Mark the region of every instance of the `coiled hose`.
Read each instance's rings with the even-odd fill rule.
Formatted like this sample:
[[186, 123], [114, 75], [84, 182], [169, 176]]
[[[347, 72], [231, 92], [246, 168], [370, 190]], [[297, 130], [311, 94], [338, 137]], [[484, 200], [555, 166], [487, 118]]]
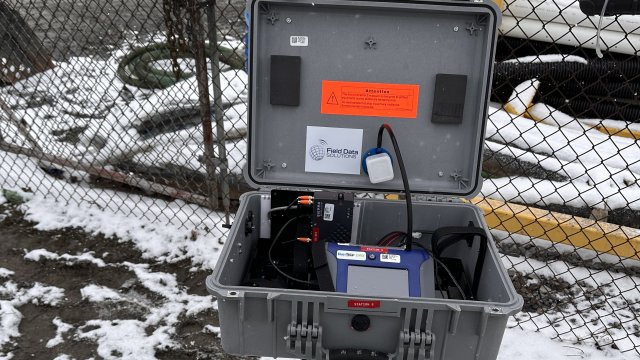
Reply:
[[[117, 75], [126, 83], [136, 87], [148, 89], [163, 89], [175, 84], [179, 81], [193, 76], [193, 74], [186, 72], [182, 73], [180, 78], [177, 78], [174, 72], [170, 70], [159, 69], [153, 66], [153, 63], [160, 60], [167, 60], [171, 59], [171, 52], [168, 44], [163, 43], [146, 46], [133, 50], [120, 61], [117, 71]], [[239, 70], [243, 68], [244, 64], [243, 58], [234, 51], [234, 49], [219, 45], [220, 59], [223, 63], [227, 64], [233, 68]], [[193, 54], [189, 51], [180, 51], [177, 56], [180, 58], [193, 58]], [[210, 46], [206, 46], [205, 51], [210, 54], [213, 50]]]
[[577, 62], [520, 63], [508, 62], [502, 62], [495, 65], [492, 97], [494, 101], [503, 103], [507, 102], [515, 86], [524, 81], [535, 78], [542, 82], [539, 91], [541, 101], [571, 115], [581, 117], [608, 118], [623, 120], [633, 122], [640, 122], [640, 61], [633, 59], [625, 61], [595, 59], [586, 64]]

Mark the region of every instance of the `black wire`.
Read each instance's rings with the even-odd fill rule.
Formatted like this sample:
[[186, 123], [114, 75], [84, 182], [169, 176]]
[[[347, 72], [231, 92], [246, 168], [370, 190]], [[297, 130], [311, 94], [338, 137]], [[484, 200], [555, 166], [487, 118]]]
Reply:
[[268, 253], [268, 259], [272, 266], [283, 276], [293, 281], [306, 284], [312, 285], [316, 285], [316, 283], [296, 278], [287, 274], [278, 267], [273, 260], [272, 255], [272, 251], [275, 245], [278, 241], [280, 237], [288, 225], [299, 219], [304, 217], [308, 217], [308, 215], [302, 215], [290, 219], [283, 225], [274, 238], [269, 248]]
[[[418, 242], [414, 242], [414, 246], [415, 245], [421, 248], [429, 254], [439, 266], [441, 266], [449, 276], [452, 281], [462, 296], [463, 300], [467, 300], [465, 293], [460, 285], [455, 278], [455, 277], [449, 268], [439, 259], [435, 256], [428, 249]], [[437, 266], [434, 266], [434, 277], [437, 281], [438, 277], [437, 272]]]
[[[377, 142], [377, 147], [381, 149], [382, 143], [382, 138], [384, 130], [386, 130], [390, 137], [394, 148], [394, 151], [398, 160], [398, 164], [401, 172], [405, 195], [405, 199], [407, 207], [407, 229], [405, 238], [411, 239], [413, 231], [413, 220], [411, 196], [408, 179], [405, 167], [399, 147], [396, 138], [389, 124], [384, 123], [379, 127]], [[412, 247], [412, 241], [406, 241], [406, 250], [410, 251]]]
[[269, 210], [268, 214], [270, 217], [272, 213], [278, 211], [283, 211], [285, 212], [292, 208], [293, 205], [298, 201], [297, 198], [292, 202], [292, 203], [285, 207], [285, 206], [280, 207], [276, 207]]

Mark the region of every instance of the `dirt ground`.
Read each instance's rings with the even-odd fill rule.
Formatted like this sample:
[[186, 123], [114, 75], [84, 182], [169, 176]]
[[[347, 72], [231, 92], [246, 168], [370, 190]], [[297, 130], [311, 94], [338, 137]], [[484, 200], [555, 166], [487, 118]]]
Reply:
[[[152, 303], [160, 301], [159, 297], [142, 286], [133, 272], [123, 267], [98, 267], [91, 263], [62, 264], [54, 261], [28, 261], [24, 256], [27, 251], [44, 248], [52, 252], [73, 254], [94, 251], [109, 263], [145, 263], [140, 253], [129, 244], [99, 235], [92, 235], [77, 229], [67, 229], [56, 231], [38, 231], [33, 228], [34, 224], [24, 220], [22, 214], [13, 207], [0, 206], [0, 214], [5, 214], [0, 222], [0, 266], [16, 272], [10, 278], [20, 286], [30, 287], [36, 282], [65, 288], [65, 300], [57, 306], [27, 304], [17, 309], [24, 315], [19, 329], [22, 336], [14, 339], [15, 343], [2, 351], [14, 353], [14, 360], [31, 359], [52, 359], [58, 354], [66, 354], [76, 359], [100, 358], [96, 351], [98, 345], [89, 341], [76, 339], [70, 335], [63, 336], [65, 342], [51, 349], [44, 345], [55, 336], [56, 327], [51, 321], [56, 317], [77, 328], [92, 319], [145, 319], [146, 309], [131, 302], [89, 302], [81, 298], [80, 289], [90, 284], [102, 285], [136, 297], [142, 297]], [[177, 339], [181, 349], [155, 352], [158, 359], [240, 359], [225, 354], [217, 337], [201, 330], [207, 325], [218, 325], [216, 312], [212, 309], [191, 317], [182, 319], [177, 327]], [[189, 294], [206, 295], [204, 281], [209, 272], [203, 271], [190, 272], [191, 263], [185, 262], [172, 264], [147, 262], [152, 270], [176, 275], [179, 284], [186, 287]], [[0, 278], [0, 285], [9, 280]]]

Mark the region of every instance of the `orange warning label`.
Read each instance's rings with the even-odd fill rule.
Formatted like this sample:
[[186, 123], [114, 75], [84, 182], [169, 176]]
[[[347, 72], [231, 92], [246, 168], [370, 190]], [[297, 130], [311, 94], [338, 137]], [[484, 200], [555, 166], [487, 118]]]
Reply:
[[406, 118], [417, 118], [419, 85], [358, 82], [351, 82], [323, 80], [322, 85], [321, 114], [325, 114]]

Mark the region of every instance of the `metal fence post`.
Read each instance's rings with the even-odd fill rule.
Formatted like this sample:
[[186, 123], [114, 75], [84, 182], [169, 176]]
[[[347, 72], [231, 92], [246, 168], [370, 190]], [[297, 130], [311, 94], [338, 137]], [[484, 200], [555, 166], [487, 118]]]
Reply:
[[219, 49], [218, 46], [217, 27], [215, 11], [215, 0], [211, 0], [207, 7], [208, 36], [209, 42], [211, 48], [210, 59], [212, 66], [212, 74], [214, 98], [214, 109], [216, 125], [216, 143], [218, 150], [220, 174], [220, 183], [222, 199], [222, 203], [225, 213], [226, 224], [229, 225], [230, 221], [230, 195], [228, 179], [228, 163], [226, 151], [226, 134], [224, 128], [224, 117], [222, 103], [222, 91], [220, 83]]
[[204, 30], [201, 21], [201, 16], [197, 1], [191, 0], [189, 3], [190, 18], [192, 25], [192, 35], [193, 39], [194, 55], [196, 66], [196, 75], [199, 93], [199, 103], [202, 120], [204, 154], [203, 159], [206, 168], [207, 176], [207, 186], [210, 206], [213, 211], [218, 208], [218, 190], [215, 173], [215, 166], [213, 140], [213, 134], [211, 122], [211, 110], [209, 94], [206, 56], [204, 39], [203, 34]]

